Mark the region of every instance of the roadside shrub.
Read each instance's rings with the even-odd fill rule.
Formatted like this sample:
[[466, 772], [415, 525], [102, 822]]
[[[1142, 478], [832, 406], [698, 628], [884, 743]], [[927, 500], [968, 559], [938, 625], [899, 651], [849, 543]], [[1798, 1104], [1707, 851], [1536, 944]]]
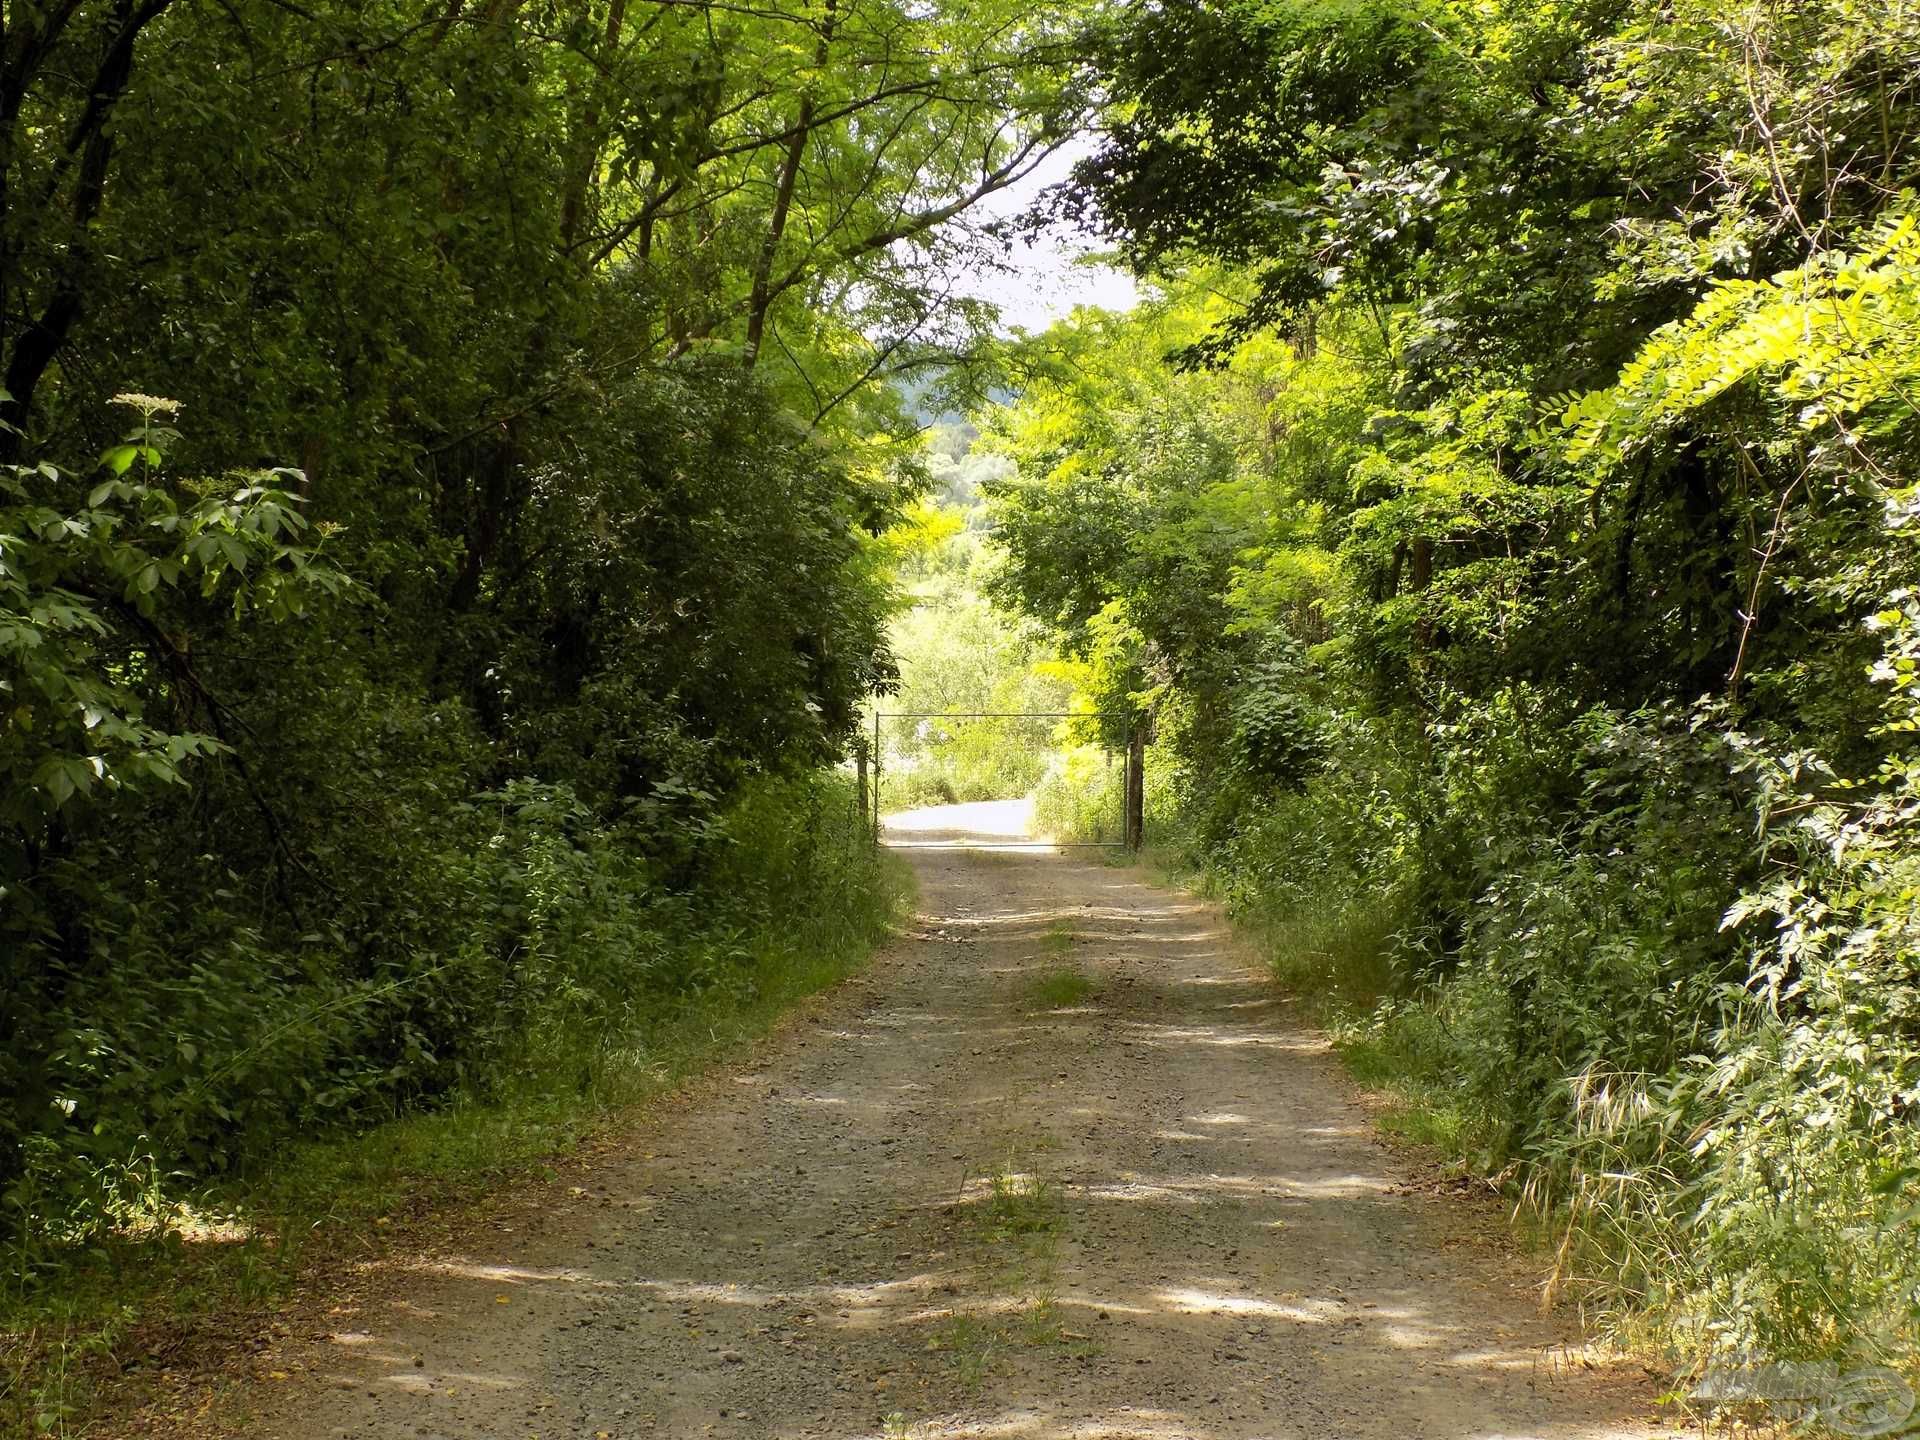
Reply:
[[1920, 1254], [1911, 1243], [1920, 1169], [1912, 1096], [1920, 1091], [1920, 945], [1916, 938], [1912, 768], [1891, 760], [1862, 804], [1803, 755], [1780, 755], [1699, 710], [1591, 711], [1549, 732], [1571, 737], [1557, 753], [1528, 743], [1519, 704], [1506, 698], [1445, 728], [1447, 753], [1424, 773], [1376, 728], [1348, 730], [1325, 774], [1245, 816], [1228, 842], [1207, 853], [1211, 882], [1266, 942], [1278, 975], [1316, 1000], [1359, 1076], [1398, 1091], [1407, 1110], [1395, 1123], [1491, 1173], [1504, 1174], [1555, 1248], [1554, 1282], [1621, 1327], [1655, 1325], [1690, 1353], [1912, 1360]]
[[1124, 839], [1124, 797], [1126, 766], [1124, 757], [1096, 746], [1075, 746], [1057, 754], [1034, 790], [1034, 828], [1036, 833], [1064, 843], [1116, 843]]
[[[0, 465], [0, 1010], [11, 1031], [0, 1061], [0, 1242], [35, 1266], [59, 1267], [60, 1247], [130, 1223], [131, 1211], [250, 1172], [296, 1137], [350, 1134], [398, 1116], [530, 1085], [583, 1090], [625, 1035], [689, 1004], [757, 1003], [770, 965], [798, 963], [763, 932], [846, 940], [812, 910], [836, 904], [857, 929], [875, 914], [849, 887], [876, 872], [853, 838], [851, 793], [811, 774], [837, 758], [885, 661], [885, 586], [871, 552], [889, 492], [789, 425], [763, 385], [733, 366], [636, 373], [582, 405], [568, 446], [524, 445], [538, 460], [515, 546], [486, 571], [433, 529], [402, 457], [342, 459], [321, 487], [302, 471], [179, 466], [175, 401], [134, 393], [115, 398], [133, 422], [86, 473], [46, 463]], [[355, 512], [356, 495], [406, 511]]]
[[56, 1264], [57, 1247], [128, 1222], [135, 1189], [146, 1223], [164, 1223], [166, 1198], [265, 1159], [287, 1141], [374, 1122], [417, 1107], [532, 1085], [583, 1090], [636, 1033], [689, 1004], [752, 1004], [798, 945], [839, 956], [870, 941], [891, 902], [844, 776], [827, 775], [755, 780], [714, 818], [695, 885], [670, 889], [633, 834], [598, 818], [563, 785], [520, 780], [452, 809], [458, 817], [408, 872], [441, 899], [437, 944], [381, 947], [369, 965], [328, 925], [288, 948], [217, 913], [172, 931], [167, 910], [129, 907], [103, 918], [117, 936], [114, 965], [67, 981], [43, 1009], [47, 1025], [32, 1092], [49, 1097], [46, 1116], [22, 1114], [27, 1087], [11, 1092], [21, 1162], [5, 1193], [9, 1250]]

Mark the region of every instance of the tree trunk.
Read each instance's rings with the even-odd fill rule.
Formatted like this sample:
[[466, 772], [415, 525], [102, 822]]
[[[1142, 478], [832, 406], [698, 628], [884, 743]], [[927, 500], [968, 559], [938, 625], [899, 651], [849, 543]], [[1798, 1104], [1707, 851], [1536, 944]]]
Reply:
[[[25, 447], [24, 433], [38, 387], [83, 311], [86, 271], [93, 258], [89, 232], [103, 204], [115, 143], [109, 117], [131, 81], [137, 41], [142, 31], [170, 6], [173, 0], [117, 0], [112, 35], [87, 88], [88, 99], [67, 138], [43, 202], [50, 207], [69, 167], [74, 177], [67, 219], [73, 230], [44, 307], [15, 340], [6, 359], [4, 384], [10, 398], [0, 401], [0, 417], [10, 428], [0, 431], [0, 461], [17, 461]], [[42, 35], [22, 35], [17, 28], [8, 38], [4, 78], [0, 80], [0, 221], [0, 294], [10, 306], [22, 303], [18, 257], [12, 244], [11, 169], [16, 128], [31, 79], [76, 7], [69, 6]]]
[[[749, 369], [756, 364], [763, 344], [767, 314], [773, 299], [772, 278], [780, 244], [785, 232], [802, 157], [811, 135], [816, 99], [810, 89], [799, 103], [792, 134], [783, 153], [766, 235], [755, 263], [747, 311], [747, 331], [743, 362]], [[824, 69], [835, 24], [835, 0], [828, 0], [825, 17], [815, 53], [815, 69]]]

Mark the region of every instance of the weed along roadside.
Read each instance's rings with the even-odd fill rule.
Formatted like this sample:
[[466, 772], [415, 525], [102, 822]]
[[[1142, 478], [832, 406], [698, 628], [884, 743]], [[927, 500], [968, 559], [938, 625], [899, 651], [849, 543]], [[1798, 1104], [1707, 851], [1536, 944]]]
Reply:
[[870, 965], [632, 1130], [489, 1224], [379, 1263], [310, 1331], [274, 1341], [198, 1422], [201, 1433], [306, 1439], [351, 1434], [866, 1437], [963, 1435], [1256, 1437], [1526, 1434], [1565, 1440], [1641, 1440], [1659, 1433], [1644, 1373], [1585, 1352], [1567, 1314], [1541, 1315], [1532, 1271], [1499, 1242], [1500, 1215], [1417, 1186], [1379, 1143], [1319, 1034], [1290, 1024], [1270, 982], [1212, 905], [1086, 853], [1003, 849], [908, 850], [920, 889], [914, 920]]
[[655, 1103], [740, 1053], [808, 998], [856, 973], [899, 921], [909, 882], [900, 863], [873, 848], [840, 783], [762, 792], [735, 812], [725, 903], [658, 908], [596, 937], [588, 895], [554, 904], [551, 976], [571, 975], [573, 1023], [516, 1050], [498, 1074], [440, 1107], [345, 1136], [289, 1144], [222, 1182], [188, 1190], [155, 1176], [118, 1194], [120, 1206], [83, 1248], [54, 1241], [21, 1252], [0, 1312], [7, 1343], [0, 1420], [24, 1434], [112, 1434], [126, 1414], [149, 1409], [152, 1424], [198, 1434], [202, 1406], [228, 1377], [255, 1373], [250, 1359], [289, 1333], [281, 1309], [316, 1324], [333, 1300], [360, 1290], [366, 1270], [432, 1251], [550, 1198], [653, 1113]]

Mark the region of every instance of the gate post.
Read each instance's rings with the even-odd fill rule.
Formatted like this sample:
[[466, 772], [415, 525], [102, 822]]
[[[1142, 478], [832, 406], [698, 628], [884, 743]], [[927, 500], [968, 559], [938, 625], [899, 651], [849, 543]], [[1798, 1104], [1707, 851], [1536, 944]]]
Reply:
[[868, 768], [868, 745], [865, 735], [859, 735], [854, 741], [857, 787], [857, 810], [862, 828], [871, 832], [871, 807]]
[[1130, 850], [1137, 852], [1142, 848], [1144, 834], [1144, 752], [1146, 736], [1146, 723], [1143, 717], [1135, 722], [1130, 734], [1125, 782], [1125, 843]]

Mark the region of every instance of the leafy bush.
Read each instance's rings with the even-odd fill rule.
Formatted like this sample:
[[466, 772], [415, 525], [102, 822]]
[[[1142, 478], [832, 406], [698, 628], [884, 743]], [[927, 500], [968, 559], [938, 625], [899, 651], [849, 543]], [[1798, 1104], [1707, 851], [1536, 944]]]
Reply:
[[10, 1119], [36, 1122], [23, 1139], [23, 1164], [5, 1192], [12, 1251], [58, 1263], [46, 1242], [70, 1243], [128, 1218], [127, 1177], [138, 1176], [148, 1223], [165, 1222], [167, 1201], [222, 1170], [248, 1170], [295, 1138], [371, 1123], [427, 1101], [480, 1100], [531, 1085], [584, 1091], [644, 1034], [687, 1005], [747, 1008], [781, 977], [769, 967], [791, 964], [796, 942], [835, 957], [859, 952], [889, 913], [892, 892], [858, 822], [851, 786], [839, 776], [757, 781], [715, 819], [696, 885], [670, 890], [629, 833], [600, 821], [565, 786], [518, 780], [463, 807], [472, 848], [435, 857], [436, 879], [449, 896], [441, 945], [398, 953], [360, 975], [323, 932], [286, 951], [247, 931], [199, 952], [136, 926], [125, 936], [120, 964], [43, 1005], [50, 1032], [33, 1088], [18, 1097], [49, 1096], [47, 1119], [17, 1102]]
[[[485, 614], [450, 619], [448, 649], [424, 657], [387, 628], [391, 602], [339, 568], [348, 558], [377, 570], [381, 549], [305, 520], [299, 471], [203, 479], [174, 474], [170, 402], [131, 396], [140, 420], [89, 481], [47, 464], [0, 471], [0, 772], [0, 1008], [16, 1023], [0, 1062], [0, 1196], [9, 1247], [57, 1270], [75, 1242], [128, 1222], [131, 1209], [245, 1173], [297, 1136], [347, 1132], [456, 1099], [486, 1099], [527, 1083], [583, 1085], [635, 1031], [688, 1004], [757, 1004], [768, 965], [792, 963], [767, 932], [828, 933], [811, 909], [831, 904], [858, 929], [874, 911], [847, 887], [875, 873], [855, 858], [851, 788], [814, 775], [844, 742], [880, 655], [881, 586], [846, 515], [842, 472], [780, 421], [749, 381], [694, 373], [634, 387], [609, 415], [672, 435], [651, 453], [672, 476], [640, 471], [600, 493], [597, 518], [548, 491], [538, 521], [572, 563], [530, 564], [490, 589]], [[677, 516], [731, 556], [728, 572], [683, 534], [609, 555], [590, 539], [611, 513], [637, 513], [698, 472], [717, 488], [671, 499]], [[797, 561], [810, 577], [738, 587], [740, 572]], [[432, 672], [473, 667], [473, 688]]]
[[1066, 749], [1055, 757], [1033, 792], [1035, 833], [1065, 843], [1118, 843], [1124, 839], [1124, 791], [1126, 767], [1124, 757], [1104, 748], [1083, 745]]

